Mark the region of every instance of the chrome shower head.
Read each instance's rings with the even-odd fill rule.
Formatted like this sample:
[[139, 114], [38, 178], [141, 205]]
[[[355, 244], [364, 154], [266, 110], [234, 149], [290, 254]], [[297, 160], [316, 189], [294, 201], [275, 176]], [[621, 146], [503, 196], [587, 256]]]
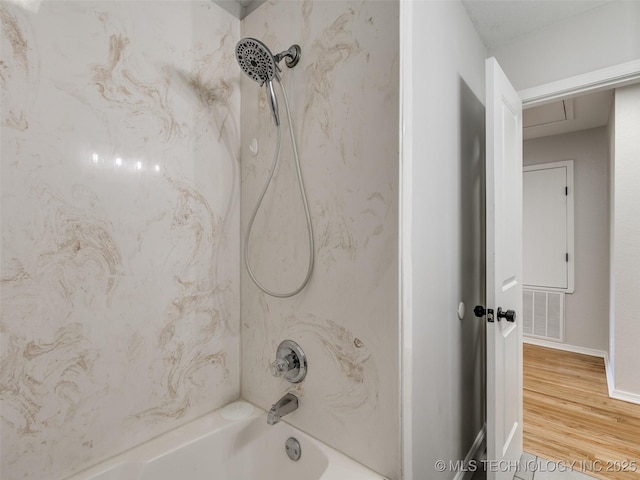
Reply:
[[239, 41], [236, 46], [236, 58], [242, 70], [251, 78], [262, 85], [266, 84], [267, 93], [275, 124], [279, 126], [279, 116], [277, 100], [273, 86], [273, 78], [279, 79], [278, 73], [279, 69], [275, 59], [268, 47], [258, 40], [251, 38], [244, 38]]
[[267, 94], [276, 125], [279, 125], [279, 121], [278, 104], [273, 85], [273, 79], [280, 81], [278, 64], [284, 57], [286, 65], [290, 68], [294, 67], [298, 63], [300, 56], [300, 47], [297, 45], [293, 45], [288, 49], [274, 56], [266, 45], [254, 38], [243, 38], [237, 43], [235, 51], [238, 63], [241, 68], [250, 78], [259, 83], [266, 86]]
[[262, 85], [263, 84], [270, 81], [275, 77], [277, 78], [279, 69], [275, 59], [268, 47], [258, 40], [251, 38], [244, 38], [239, 41], [236, 46], [236, 58], [242, 70], [251, 78]]

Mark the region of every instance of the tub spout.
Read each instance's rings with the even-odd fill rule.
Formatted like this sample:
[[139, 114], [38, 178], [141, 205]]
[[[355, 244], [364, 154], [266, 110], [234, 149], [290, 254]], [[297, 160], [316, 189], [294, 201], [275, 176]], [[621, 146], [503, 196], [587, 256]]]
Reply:
[[279, 422], [282, 417], [294, 411], [298, 408], [299, 404], [299, 399], [293, 393], [288, 393], [279, 400], [274, 404], [272, 406], [267, 416], [267, 424], [273, 425]]

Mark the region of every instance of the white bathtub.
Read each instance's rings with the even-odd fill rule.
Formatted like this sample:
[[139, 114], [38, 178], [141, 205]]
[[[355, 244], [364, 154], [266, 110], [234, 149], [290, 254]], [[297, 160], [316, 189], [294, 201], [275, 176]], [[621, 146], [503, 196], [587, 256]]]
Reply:
[[[282, 421], [274, 426], [266, 424], [266, 412], [245, 402], [236, 402], [71, 477], [66, 480], [381, 480], [383, 477], [333, 449]], [[298, 461], [290, 460], [285, 451], [285, 442], [290, 437], [294, 437], [299, 441], [302, 453]]]

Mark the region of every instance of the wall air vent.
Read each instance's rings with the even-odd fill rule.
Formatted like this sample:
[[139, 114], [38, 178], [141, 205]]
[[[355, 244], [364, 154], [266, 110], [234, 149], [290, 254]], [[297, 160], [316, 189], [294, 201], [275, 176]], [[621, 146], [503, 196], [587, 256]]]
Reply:
[[539, 290], [523, 289], [523, 334], [532, 337], [559, 342], [564, 342], [564, 293], [560, 292], [551, 292]]

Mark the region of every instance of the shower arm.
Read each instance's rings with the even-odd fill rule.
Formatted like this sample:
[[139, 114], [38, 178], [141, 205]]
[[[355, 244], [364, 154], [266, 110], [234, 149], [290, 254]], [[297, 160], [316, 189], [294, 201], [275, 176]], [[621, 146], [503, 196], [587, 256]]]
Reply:
[[300, 59], [301, 49], [299, 45], [295, 44], [286, 50], [273, 56], [277, 65], [284, 57], [285, 63], [288, 68], [292, 68], [296, 66]]
[[[299, 62], [301, 54], [301, 46], [294, 44], [286, 50], [274, 55], [273, 56], [275, 63], [275, 69], [274, 76], [279, 82], [280, 80], [279, 72], [282, 70], [279, 67], [279, 63], [285, 58], [285, 65], [289, 68], [295, 67]], [[272, 82], [266, 79], [260, 83], [260, 87], [267, 85], [267, 93], [273, 95], [273, 87], [269, 85]], [[274, 112], [274, 117], [278, 117], [277, 116]], [[277, 119], [275, 124], [278, 124]]]

